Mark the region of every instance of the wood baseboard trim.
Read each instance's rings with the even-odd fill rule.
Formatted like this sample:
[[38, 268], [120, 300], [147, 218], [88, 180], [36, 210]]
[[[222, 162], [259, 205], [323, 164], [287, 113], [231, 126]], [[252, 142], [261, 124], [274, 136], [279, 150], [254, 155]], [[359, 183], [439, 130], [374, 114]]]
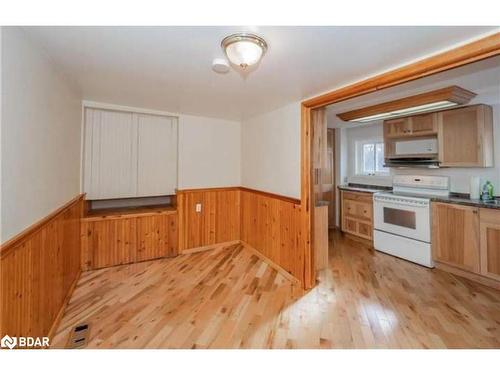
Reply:
[[64, 211], [75, 203], [83, 199], [86, 194], [80, 194], [75, 197], [46, 216], [34, 223], [30, 226], [4, 243], [0, 245], [0, 255], [5, 256], [8, 252], [14, 248], [28, 237], [33, 234]]
[[245, 248], [253, 253], [277, 271], [288, 280], [292, 282], [295, 285], [301, 286], [302, 285], [299, 279], [298, 279], [291, 274], [283, 268], [274, 262], [256, 249], [251, 246], [245, 242], [244, 241], [240, 241], [240, 242]]
[[460, 269], [450, 265], [435, 261], [435, 268], [457, 276], [462, 277], [467, 279], [492, 288], [500, 290], [500, 281], [495, 280], [487, 277], [466, 271]]
[[77, 285], [82, 273], [81, 269], [76, 276], [67, 293], [60, 309], [47, 335], [48, 336], [50, 340], [52, 340], [56, 333], [67, 306]]
[[179, 250], [178, 254], [181, 255], [185, 255], [190, 254], [207, 251], [213, 250], [217, 247], [226, 247], [234, 245], [241, 243], [241, 241], [239, 240], [233, 240], [235, 241], [231, 241], [204, 246], [200, 247], [181, 250]]

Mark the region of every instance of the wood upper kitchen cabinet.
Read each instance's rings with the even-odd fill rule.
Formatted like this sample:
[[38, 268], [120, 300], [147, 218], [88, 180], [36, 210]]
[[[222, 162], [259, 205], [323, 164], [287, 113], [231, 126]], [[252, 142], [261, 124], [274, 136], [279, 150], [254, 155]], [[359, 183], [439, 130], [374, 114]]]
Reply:
[[468, 206], [434, 202], [432, 205], [432, 242], [433, 260], [439, 262], [470, 272], [478, 273], [480, 269], [480, 248], [479, 225], [479, 213], [477, 208]]
[[437, 117], [437, 113], [425, 113], [425, 114], [410, 116], [402, 118], [392, 119], [384, 121], [384, 158], [390, 158], [396, 156], [396, 143], [401, 142], [415, 140], [436, 139], [438, 132]]
[[384, 121], [384, 132], [387, 137], [402, 137], [411, 135], [410, 122], [410, 117], [404, 117], [406, 118], [401, 118], [388, 120]]
[[373, 195], [370, 193], [366, 193], [347, 191], [341, 191], [341, 200], [342, 204], [341, 215], [341, 227], [342, 231], [370, 240], [373, 238]]
[[426, 114], [418, 115], [410, 117], [411, 125], [411, 133], [413, 136], [417, 136], [432, 135], [437, 133], [438, 126], [437, 125], [437, 113], [428, 113]]
[[417, 115], [394, 119], [384, 121], [385, 136], [391, 138], [395, 138], [416, 137], [420, 136], [433, 135], [437, 133], [437, 128], [436, 113], [427, 113], [425, 114]]
[[439, 156], [440, 165], [444, 167], [493, 167], [493, 132], [492, 109], [490, 106], [480, 104], [461, 108], [437, 112], [438, 132]]
[[480, 208], [480, 215], [481, 251], [481, 274], [483, 275], [500, 281], [500, 210], [494, 209], [486, 209]]

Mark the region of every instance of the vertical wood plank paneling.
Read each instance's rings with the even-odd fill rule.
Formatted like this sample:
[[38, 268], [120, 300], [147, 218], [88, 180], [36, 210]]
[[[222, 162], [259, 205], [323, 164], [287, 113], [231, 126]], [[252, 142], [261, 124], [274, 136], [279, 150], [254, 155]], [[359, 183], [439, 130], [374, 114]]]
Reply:
[[65, 299], [76, 281], [80, 271], [80, 221], [83, 205], [82, 197], [78, 197], [55, 214], [51, 215], [11, 243], [3, 246], [0, 256], [0, 336], [7, 334], [14, 336], [47, 336], [65, 303]]
[[81, 229], [82, 262], [81, 266], [83, 270], [89, 270], [149, 260], [157, 258], [177, 255], [177, 244], [178, 240], [177, 229], [177, 212], [167, 212], [169, 213], [135, 214], [120, 215], [108, 217], [86, 218], [82, 220]]
[[[183, 250], [236, 240], [240, 240], [240, 188], [203, 189], [178, 191], [177, 198], [179, 221], [179, 249]], [[196, 204], [201, 204], [201, 212], [196, 212]]]
[[224, 191], [216, 192], [217, 196], [216, 221], [216, 243], [221, 243], [240, 239], [240, 230], [241, 226], [240, 219], [240, 208], [241, 192], [238, 190], [233, 190], [229, 191]]
[[300, 242], [301, 208], [298, 204], [263, 193], [250, 192], [245, 189], [241, 193], [241, 240], [248, 244], [298, 279], [303, 281], [304, 257]]
[[177, 232], [176, 228], [177, 222], [177, 215], [153, 215], [155, 216], [137, 217], [137, 239], [138, 245], [136, 261], [141, 261], [163, 257], [171, 257], [177, 255]]

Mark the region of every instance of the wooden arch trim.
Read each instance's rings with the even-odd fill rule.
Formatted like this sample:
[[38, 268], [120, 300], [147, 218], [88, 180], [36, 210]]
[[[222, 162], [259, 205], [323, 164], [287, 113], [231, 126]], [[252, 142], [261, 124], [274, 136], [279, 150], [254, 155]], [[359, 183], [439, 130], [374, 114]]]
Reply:
[[500, 32], [493, 34], [466, 44], [426, 58], [418, 61], [335, 90], [306, 100], [301, 103], [301, 203], [302, 207], [301, 214], [301, 229], [304, 253], [304, 270], [303, 285], [305, 289], [311, 289], [315, 284], [316, 276], [314, 266], [314, 246], [312, 233], [313, 225], [313, 198], [311, 193], [312, 183], [312, 166], [311, 162], [312, 140], [311, 113], [315, 109], [370, 93], [432, 75], [492, 57], [500, 55]]

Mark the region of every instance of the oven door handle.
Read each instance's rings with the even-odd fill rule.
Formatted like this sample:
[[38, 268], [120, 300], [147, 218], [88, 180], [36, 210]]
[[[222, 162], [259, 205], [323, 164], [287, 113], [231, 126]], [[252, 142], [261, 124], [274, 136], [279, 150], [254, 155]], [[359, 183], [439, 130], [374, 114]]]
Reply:
[[383, 205], [402, 206], [408, 207], [421, 208], [425, 208], [429, 207], [429, 203], [418, 203], [400, 202], [396, 202], [387, 200], [379, 199], [381, 200], [374, 198], [374, 202], [378, 204]]

